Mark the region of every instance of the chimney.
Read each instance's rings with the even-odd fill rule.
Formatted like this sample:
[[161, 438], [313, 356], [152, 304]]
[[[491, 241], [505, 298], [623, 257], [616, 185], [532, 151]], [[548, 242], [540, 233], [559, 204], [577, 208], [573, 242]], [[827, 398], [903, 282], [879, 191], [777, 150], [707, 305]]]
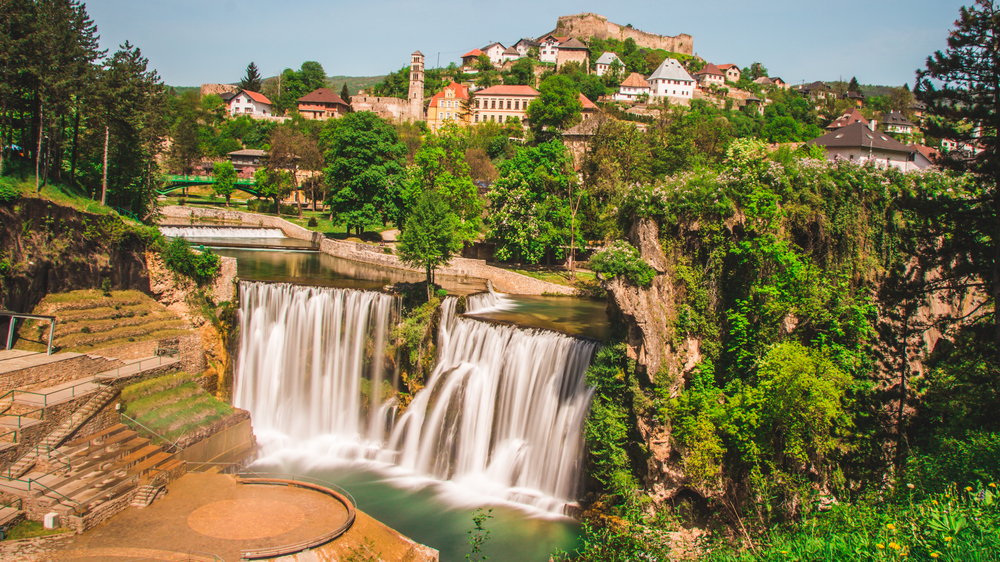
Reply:
[[874, 119], [870, 121], [869, 126], [870, 130], [875, 131], [877, 126], [877, 120]]

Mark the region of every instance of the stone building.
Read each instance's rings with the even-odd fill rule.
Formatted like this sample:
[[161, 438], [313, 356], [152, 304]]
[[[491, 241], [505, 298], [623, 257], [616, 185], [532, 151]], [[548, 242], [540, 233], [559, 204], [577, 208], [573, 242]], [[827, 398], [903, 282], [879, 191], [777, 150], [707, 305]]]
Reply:
[[351, 99], [350, 107], [354, 112], [371, 111], [383, 118], [396, 122], [411, 122], [424, 120], [423, 96], [424, 90], [424, 56], [419, 50], [411, 54], [411, 63], [408, 94], [406, 99], [390, 97], [369, 96], [361, 93]]
[[560, 68], [565, 64], [569, 62], [576, 62], [580, 64], [585, 72], [589, 72], [589, 48], [582, 42], [575, 38], [571, 38], [559, 44], [556, 56], [556, 69]]
[[608, 21], [606, 17], [592, 13], [582, 13], [574, 15], [562, 16], [558, 18], [556, 28], [549, 34], [568, 37], [575, 37], [587, 40], [592, 37], [600, 39], [615, 39], [621, 41], [632, 38], [640, 48], [661, 49], [682, 54], [693, 55], [693, 36], [686, 34], [680, 34], [676, 36], [659, 35], [638, 30], [629, 25], [623, 26]]

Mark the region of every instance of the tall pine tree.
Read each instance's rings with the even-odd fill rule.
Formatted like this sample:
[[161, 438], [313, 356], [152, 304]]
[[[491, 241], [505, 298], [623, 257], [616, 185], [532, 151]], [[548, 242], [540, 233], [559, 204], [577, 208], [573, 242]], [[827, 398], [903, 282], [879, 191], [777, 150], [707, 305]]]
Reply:
[[246, 67], [246, 73], [239, 84], [239, 89], [255, 92], [260, 92], [262, 87], [262, 80], [258, 68], [253, 61]]

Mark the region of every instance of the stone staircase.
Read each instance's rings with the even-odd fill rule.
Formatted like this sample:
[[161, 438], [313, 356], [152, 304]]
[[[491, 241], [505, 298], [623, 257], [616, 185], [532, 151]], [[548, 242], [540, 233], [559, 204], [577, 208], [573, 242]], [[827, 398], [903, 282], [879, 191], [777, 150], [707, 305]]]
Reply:
[[[51, 465], [59, 468], [48, 473], [30, 472], [17, 479], [0, 479], [0, 492], [20, 497], [27, 508], [37, 515], [53, 511], [84, 520], [94, 511], [111, 509], [117, 512], [129, 505], [148, 506], [164, 492], [167, 481], [183, 471], [184, 463], [126, 426], [119, 424], [94, 434], [71, 442], [46, 454]], [[88, 527], [86, 523], [79, 524]]]
[[96, 395], [92, 398], [82, 407], [78, 409], [36, 446], [11, 465], [3, 476], [12, 479], [20, 478], [33, 467], [38, 457], [40, 450], [49, 450], [57, 448], [67, 437], [77, 430], [98, 411], [104, 407], [117, 394], [117, 390], [108, 386], [101, 386]]

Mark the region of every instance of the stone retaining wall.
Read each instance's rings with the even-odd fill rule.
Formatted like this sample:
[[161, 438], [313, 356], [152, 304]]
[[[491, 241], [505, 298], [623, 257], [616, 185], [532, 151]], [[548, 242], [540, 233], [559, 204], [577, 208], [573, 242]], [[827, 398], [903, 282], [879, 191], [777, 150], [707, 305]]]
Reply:
[[113, 359], [82, 354], [59, 361], [39, 365], [5, 373], [0, 378], [0, 396], [14, 389], [27, 390], [32, 390], [49, 387], [90, 376], [122, 366], [123, 362]]
[[[422, 270], [404, 265], [397, 255], [383, 253], [379, 247], [325, 238], [320, 234], [276, 217], [230, 210], [170, 206], [161, 209], [162, 216], [174, 219], [209, 218], [240, 222], [244, 224], [282, 229], [286, 236], [319, 244], [320, 251], [336, 257], [397, 269], [420, 272]], [[453, 258], [448, 266], [437, 270], [437, 274], [458, 277], [469, 277], [490, 280], [497, 291], [510, 294], [540, 295], [545, 293], [572, 295], [576, 293], [574, 288], [546, 282], [507, 270], [487, 265], [485, 260], [462, 258]]]

